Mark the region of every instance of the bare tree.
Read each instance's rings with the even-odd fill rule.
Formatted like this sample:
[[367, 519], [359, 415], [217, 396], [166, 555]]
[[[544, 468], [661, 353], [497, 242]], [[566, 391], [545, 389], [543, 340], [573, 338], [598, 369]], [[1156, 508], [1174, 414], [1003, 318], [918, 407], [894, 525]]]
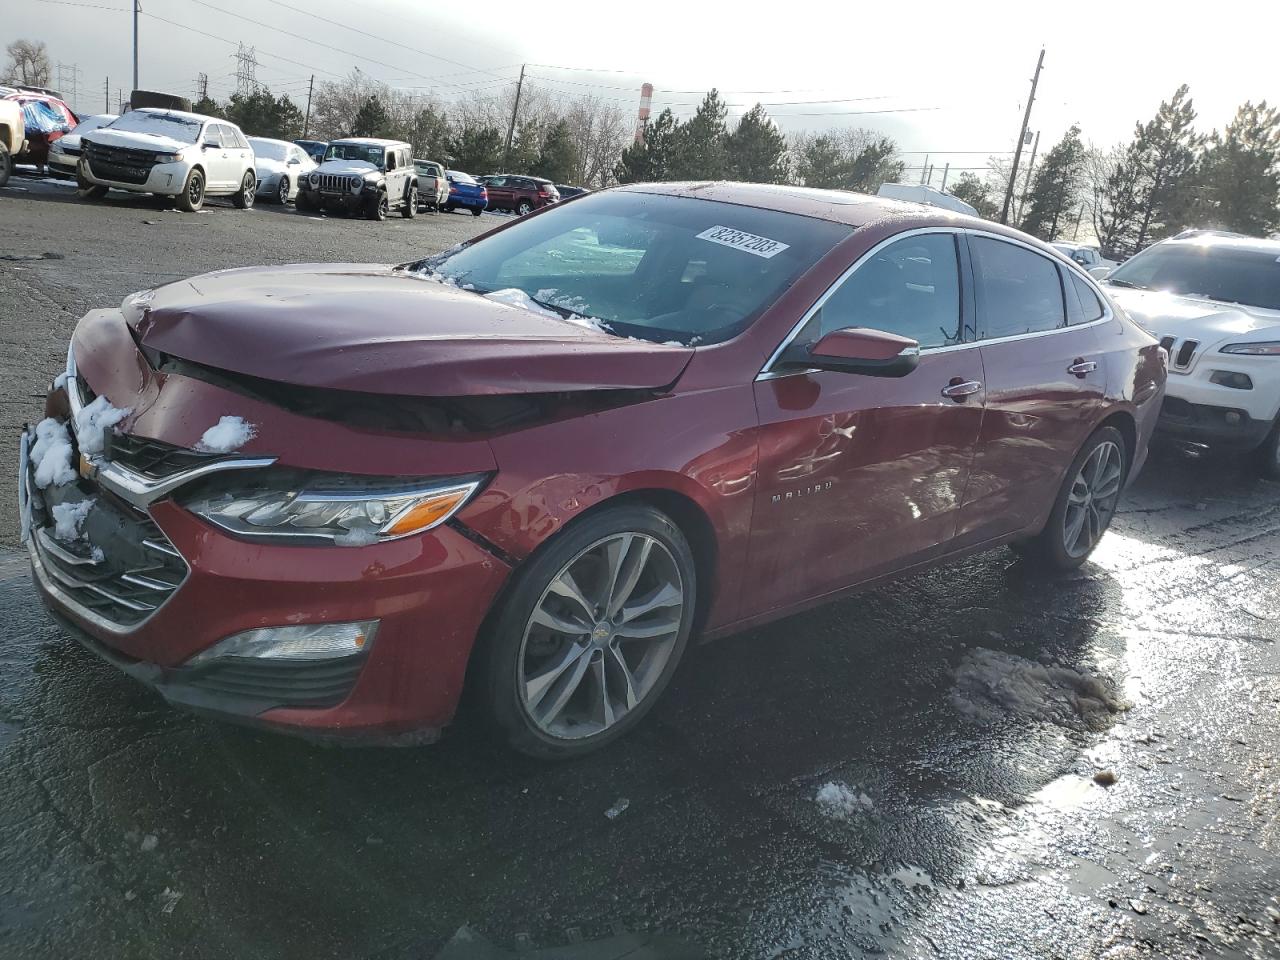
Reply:
[[51, 66], [46, 46], [43, 41], [30, 41], [18, 38], [7, 45], [6, 51], [10, 59], [4, 75], [6, 82], [43, 87], [47, 87], [51, 80]]
[[583, 96], [571, 102], [563, 117], [567, 123], [579, 148], [578, 168], [575, 172], [575, 182], [604, 188], [614, 182], [614, 170], [621, 152], [631, 141], [632, 129], [627, 116], [617, 105], [592, 96]]
[[1141, 190], [1144, 173], [1142, 163], [1135, 155], [1132, 147], [1121, 144], [1107, 149], [1091, 148], [1086, 155], [1084, 177], [1092, 211], [1093, 228], [1101, 248], [1107, 256], [1125, 256], [1134, 252], [1136, 227], [1139, 211]]

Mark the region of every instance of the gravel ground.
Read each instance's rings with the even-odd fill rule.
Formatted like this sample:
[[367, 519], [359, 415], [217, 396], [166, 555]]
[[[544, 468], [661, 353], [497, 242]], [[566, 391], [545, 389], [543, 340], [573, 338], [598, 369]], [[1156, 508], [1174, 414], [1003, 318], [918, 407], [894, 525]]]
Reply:
[[[1003, 549], [694, 650], [647, 725], [606, 753], [576, 764], [543, 765], [499, 754], [463, 726], [429, 749], [331, 751], [178, 713], [62, 636], [39, 607], [20, 554], [0, 553], [0, 957], [462, 958], [754, 957], [1157, 958], [1280, 957], [1280, 487], [1257, 480], [1244, 464], [1156, 450], [1090, 565], [1065, 578], [1040, 579]], [[218, 209], [194, 218], [123, 200], [85, 209], [54, 188], [17, 181], [28, 190], [0, 192], [0, 253], [61, 252], [66, 260], [1, 263], [6, 428], [34, 415], [34, 397], [58, 368], [67, 331], [82, 310], [168, 278], [237, 263], [328, 258], [397, 260], [450, 243], [482, 225], [460, 215], [379, 226]]]

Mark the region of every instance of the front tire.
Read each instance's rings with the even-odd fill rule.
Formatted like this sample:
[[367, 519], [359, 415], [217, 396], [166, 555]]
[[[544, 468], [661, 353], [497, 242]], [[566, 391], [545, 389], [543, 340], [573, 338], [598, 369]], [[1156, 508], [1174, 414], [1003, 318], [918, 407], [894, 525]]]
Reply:
[[418, 196], [418, 189], [415, 187], [411, 187], [407, 200], [401, 210], [402, 219], [411, 219], [417, 216], [419, 199]]
[[186, 182], [182, 191], [176, 198], [178, 207], [185, 212], [198, 212], [202, 207], [205, 195], [205, 187], [204, 174], [198, 169], [193, 169], [189, 174]]
[[1272, 430], [1257, 452], [1260, 470], [1264, 477], [1271, 480], [1280, 480], [1280, 418], [1278, 418]]
[[300, 188], [295, 200], [295, 210], [298, 212], [308, 213], [316, 211], [319, 207], [311, 200], [310, 196], [304, 189]]
[[14, 162], [10, 152], [5, 144], [0, 143], [0, 188], [6, 186], [14, 170]]
[[385, 191], [381, 191], [368, 203], [367, 210], [367, 217], [372, 220], [381, 222], [386, 220], [389, 213], [389, 202], [387, 197]]
[[1094, 550], [1113, 518], [1129, 469], [1127, 446], [1119, 430], [1113, 427], [1101, 427], [1089, 437], [1072, 462], [1045, 527], [1036, 537], [1017, 545], [1018, 550], [1026, 559], [1049, 570], [1070, 571], [1082, 565]]
[[606, 509], [568, 527], [519, 572], [478, 652], [482, 705], [513, 749], [540, 758], [575, 758], [604, 747], [634, 728], [657, 702], [677, 668], [691, 632], [696, 598], [696, 571], [691, 549], [679, 528], [666, 515], [651, 507], [637, 505]]
[[241, 187], [233, 196], [233, 205], [239, 209], [248, 209], [253, 206], [256, 196], [257, 181], [254, 171], [247, 171], [242, 180]]

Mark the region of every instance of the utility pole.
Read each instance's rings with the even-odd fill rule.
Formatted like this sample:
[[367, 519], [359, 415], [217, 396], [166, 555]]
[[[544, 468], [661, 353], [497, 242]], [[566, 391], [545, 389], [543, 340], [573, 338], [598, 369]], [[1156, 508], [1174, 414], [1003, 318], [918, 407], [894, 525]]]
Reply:
[[109, 82], [109, 76], [105, 78], [104, 89], [104, 113], [108, 114], [111, 112], [110, 105]]
[[1000, 219], [1001, 224], [1007, 224], [1010, 206], [1012, 199], [1023, 146], [1026, 139], [1030, 115], [1034, 100], [1040, 74], [1043, 66], [1045, 51], [1043, 47], [1040, 52], [1034, 75], [1032, 79], [1030, 95], [1028, 99], [1018, 139], [1012, 168], [1003, 203]]
[[1072, 239], [1074, 241], [1078, 240], [1078, 235], [1086, 205], [1086, 201], [1082, 201], [1076, 221]]
[[306, 111], [304, 119], [304, 129], [302, 135], [302, 139], [307, 139], [309, 130], [309, 120], [311, 108], [314, 83], [314, 74], [311, 74], [309, 84]]
[[141, 0], [134, 0], [133, 7], [133, 90], [139, 89], [138, 44], [139, 46], [139, 14], [141, 11]]
[[513, 108], [505, 144], [503, 160], [503, 171], [507, 169], [514, 133], [525, 73], [526, 65], [522, 65]]
[[949, 171], [949, 161], [944, 166], [944, 171], [943, 175], [940, 189], [945, 192]]
[[1031, 188], [1033, 170], [1038, 151], [1038, 144], [1040, 135], [1040, 131], [1036, 131], [1035, 137], [1029, 163], [1028, 163], [1023, 190], [1018, 202], [1015, 216], [1018, 222], [1022, 221], [1024, 206], [1027, 195]]
[[929, 163], [929, 156], [926, 154], [921, 170], [920, 184], [923, 185], [925, 182], [925, 178]]

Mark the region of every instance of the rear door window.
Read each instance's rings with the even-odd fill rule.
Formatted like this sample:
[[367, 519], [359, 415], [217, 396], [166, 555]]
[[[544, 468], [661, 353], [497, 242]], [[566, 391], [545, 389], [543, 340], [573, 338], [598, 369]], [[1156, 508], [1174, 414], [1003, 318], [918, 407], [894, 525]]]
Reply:
[[1089, 283], [1079, 276], [1069, 272], [1071, 284], [1075, 295], [1079, 301], [1080, 309], [1079, 319], [1072, 322], [1088, 323], [1101, 318], [1105, 312], [1102, 303]]
[[1046, 257], [1018, 245], [986, 237], [970, 237], [969, 244], [973, 265], [979, 338], [986, 340], [1048, 331], [1065, 327], [1067, 322], [1062, 283], [1057, 264]]

